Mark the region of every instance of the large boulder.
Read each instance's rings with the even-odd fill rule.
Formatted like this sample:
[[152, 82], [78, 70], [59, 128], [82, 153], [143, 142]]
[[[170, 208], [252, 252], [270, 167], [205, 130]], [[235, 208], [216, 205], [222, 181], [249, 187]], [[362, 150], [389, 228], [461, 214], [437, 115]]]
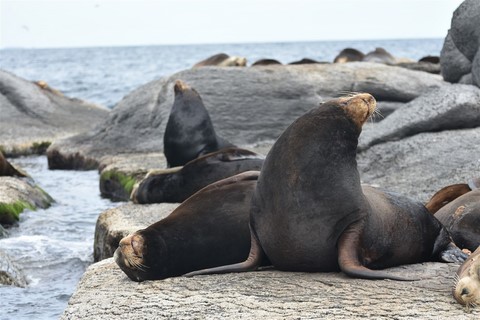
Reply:
[[106, 121], [95, 130], [56, 142], [48, 148], [49, 168], [90, 169], [97, 167], [102, 156], [123, 153], [161, 152], [163, 148], [163, 135], [170, 110], [173, 103], [173, 85], [176, 79], [181, 79], [199, 92], [210, 115], [216, 131], [218, 135], [237, 145], [244, 145], [277, 138], [281, 133], [293, 120], [322, 101], [349, 92], [370, 92], [378, 101], [407, 102], [432, 89], [445, 86], [440, 76], [374, 63], [353, 62], [346, 64], [320, 64], [273, 66], [263, 66], [252, 68], [230, 68], [208, 67], [186, 70], [165, 78], [151, 82], [139, 88], [127, 96], [115, 107]]
[[480, 126], [472, 129], [453, 130], [421, 133], [395, 141], [391, 141], [377, 144], [362, 152], [357, 156], [360, 175], [363, 182], [375, 185], [410, 196], [415, 199], [426, 203], [433, 194], [445, 186], [457, 183], [463, 183], [474, 177], [478, 176], [480, 169]]
[[[480, 87], [480, 15], [480, 1], [476, 0], [465, 0], [455, 11], [452, 18], [451, 27], [445, 41], [442, 49], [440, 58], [442, 74], [445, 80], [452, 82], [457, 82], [461, 81], [464, 83], [470, 81], [474, 84]], [[465, 80], [470, 78], [467, 76], [471, 73], [471, 80]]]
[[402, 108], [395, 111], [388, 117], [384, 121], [365, 127], [360, 137], [359, 149], [363, 150], [373, 145], [389, 141], [396, 141], [423, 132], [432, 132], [455, 129], [470, 128], [480, 126], [480, 89], [473, 85], [455, 85], [445, 86], [440, 89], [434, 89], [429, 92], [424, 94], [408, 103]]
[[272, 270], [244, 273], [190, 277], [181, 277], [171, 278], [159, 281], [147, 281], [139, 283], [130, 280], [110, 258], [89, 266], [60, 319], [158, 319], [162, 318], [181, 319], [380, 319], [469, 319], [479, 318], [480, 313], [477, 309], [468, 314], [452, 297], [453, 276], [459, 265], [434, 262], [402, 266], [389, 269], [390, 273], [423, 280], [411, 282], [352, 279], [341, 273], [297, 273]]
[[90, 130], [105, 119], [109, 111], [104, 108], [76, 99], [66, 97], [43, 82], [34, 83], [18, 77], [0, 69], [0, 148], [6, 155], [19, 154], [43, 153], [53, 140], [67, 137], [85, 131]]

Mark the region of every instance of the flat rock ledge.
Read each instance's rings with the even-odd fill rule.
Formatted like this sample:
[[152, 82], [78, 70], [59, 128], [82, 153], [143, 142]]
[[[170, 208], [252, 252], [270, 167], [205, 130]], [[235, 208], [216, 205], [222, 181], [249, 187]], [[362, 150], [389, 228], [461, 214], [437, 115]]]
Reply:
[[255, 319], [447, 319], [477, 319], [480, 315], [477, 309], [468, 314], [462, 306], [455, 302], [451, 294], [454, 274], [459, 265], [433, 262], [390, 268], [389, 272], [399, 275], [420, 277], [424, 280], [412, 282], [403, 282], [387, 280], [370, 280], [352, 279], [341, 273], [296, 273], [268, 270], [239, 274], [200, 276], [191, 278], [179, 277], [158, 281], [132, 282], [118, 267], [111, 258], [89, 266], [60, 319]]

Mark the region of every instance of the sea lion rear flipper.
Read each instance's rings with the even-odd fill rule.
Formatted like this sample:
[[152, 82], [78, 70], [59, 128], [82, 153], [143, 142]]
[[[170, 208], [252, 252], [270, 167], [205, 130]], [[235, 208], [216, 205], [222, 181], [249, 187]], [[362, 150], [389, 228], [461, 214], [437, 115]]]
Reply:
[[[454, 184], [456, 185], [451, 185], [443, 188], [434, 194], [427, 204], [425, 206], [430, 213], [434, 214], [441, 208], [450, 202], [454, 200], [464, 194], [472, 190], [469, 184]], [[473, 179], [471, 183], [473, 187]]]
[[468, 254], [467, 254], [461, 250], [452, 242], [442, 251], [441, 250], [439, 257], [441, 261], [451, 263], [462, 263], [468, 258]]
[[362, 228], [360, 223], [354, 223], [347, 228], [340, 237], [338, 241], [338, 262], [341, 270], [350, 277], [368, 279], [388, 279], [402, 281], [415, 281], [420, 279], [413, 279], [400, 277], [381, 271], [369, 269], [362, 264], [359, 257], [361, 245], [360, 238], [360, 231]]
[[191, 272], [183, 276], [190, 277], [198, 275], [215, 274], [230, 273], [235, 273], [253, 271], [259, 268], [262, 262], [266, 256], [258, 241], [256, 237], [250, 227], [251, 233], [251, 245], [250, 252], [248, 258], [244, 262], [223, 266], [205, 269]]

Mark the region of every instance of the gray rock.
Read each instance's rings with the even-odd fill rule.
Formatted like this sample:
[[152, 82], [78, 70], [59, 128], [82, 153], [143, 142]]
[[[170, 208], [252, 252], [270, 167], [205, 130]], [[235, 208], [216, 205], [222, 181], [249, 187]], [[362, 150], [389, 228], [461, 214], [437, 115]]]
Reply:
[[468, 74], [463, 75], [458, 82], [460, 84], [464, 84], [471, 85], [475, 84], [473, 82], [472, 73], [468, 73]]
[[[471, 72], [473, 83], [480, 87], [480, 67], [478, 67], [480, 56], [480, 1], [476, 0], [465, 0], [455, 11], [452, 18], [451, 27], [444, 43], [441, 54], [441, 64], [442, 74], [445, 80], [452, 82], [457, 82], [465, 75]], [[478, 57], [475, 63], [476, 56]]]
[[370, 92], [380, 101], [408, 102], [431, 89], [445, 86], [440, 76], [378, 64], [356, 62], [345, 64], [319, 64], [276, 66], [264, 66], [252, 68], [229, 68], [207, 67], [183, 71], [166, 78], [151, 82], [139, 88], [127, 96], [115, 107], [106, 121], [96, 130], [56, 142], [48, 149], [49, 164], [50, 168], [90, 169], [97, 167], [102, 156], [120, 153], [138, 153], [161, 152], [163, 148], [163, 133], [173, 101], [173, 82], [180, 78], [199, 92], [210, 115], [216, 131], [218, 135], [237, 145], [251, 144], [260, 141], [276, 139], [293, 120], [322, 101], [349, 92]]
[[473, 61], [472, 65], [471, 82], [479, 87], [480, 87], [480, 48]]
[[248, 273], [202, 276], [190, 278], [180, 277], [157, 281], [133, 282], [119, 269], [111, 258], [89, 266], [60, 319], [192, 319], [367, 319], [469, 319], [478, 318], [480, 313], [477, 309], [468, 314], [452, 297], [453, 276], [459, 265], [442, 263], [424, 263], [392, 268], [388, 271], [402, 276], [419, 277], [424, 280], [412, 282], [404, 282], [385, 280], [366, 280], [349, 278], [341, 273], [297, 273], [268, 270]]
[[471, 72], [472, 66], [471, 61], [466, 58], [458, 49], [452, 39], [449, 31], [446, 37], [442, 48], [440, 57], [441, 73], [444, 79], [449, 82], [456, 83], [465, 75]]
[[43, 82], [37, 84], [20, 78], [8, 72], [0, 70], [0, 147], [6, 155], [19, 154], [39, 153], [44, 152], [46, 148], [53, 140], [73, 135], [91, 129], [97, 124], [104, 121], [109, 111], [105, 108], [63, 96], [60, 92], [50, 88]]
[[393, 65], [413, 70], [427, 72], [435, 74], [439, 74], [441, 73], [441, 69], [440, 64], [436, 63], [422, 62], [404, 62], [400, 63], [397, 63]]
[[363, 182], [374, 185], [409, 196], [415, 199], [426, 203], [435, 192], [448, 185], [465, 182], [479, 174], [480, 170], [480, 127], [477, 128], [437, 132], [423, 133], [397, 141], [393, 141], [375, 145], [357, 155], [357, 159], [360, 176]]
[[96, 224], [94, 248], [94, 260], [99, 261], [111, 257], [118, 246], [120, 240], [124, 237], [140, 229], [143, 229], [169, 215], [179, 204], [162, 204], [140, 205], [129, 203], [106, 211], [100, 214]]
[[453, 40], [456, 46], [470, 62], [472, 61], [479, 49], [480, 43], [480, 2], [477, 0], [465, 0], [460, 5], [453, 13], [450, 32]]
[[49, 207], [53, 200], [46, 192], [29, 180], [24, 178], [8, 177], [0, 177], [0, 224], [12, 224], [18, 221], [20, 213], [25, 209], [35, 210], [37, 208], [45, 208]]
[[139, 153], [135, 154], [118, 154], [114, 156], [106, 156], [101, 158], [99, 167], [100, 175], [100, 191], [102, 196], [117, 201], [128, 201], [130, 197], [133, 188], [135, 184], [141, 181], [150, 170], [163, 169], [166, 167], [166, 159], [163, 153]]
[[7, 253], [0, 249], [0, 285], [11, 285], [21, 287], [26, 287], [27, 283], [25, 276], [16, 265], [10, 258]]
[[474, 86], [456, 84], [433, 90], [408, 103], [400, 109], [395, 111], [387, 118], [379, 123], [365, 127], [360, 138], [359, 145], [359, 149], [362, 150], [376, 144], [388, 141], [394, 141], [423, 132], [428, 132], [455, 129], [468, 128], [480, 126], [480, 89]]

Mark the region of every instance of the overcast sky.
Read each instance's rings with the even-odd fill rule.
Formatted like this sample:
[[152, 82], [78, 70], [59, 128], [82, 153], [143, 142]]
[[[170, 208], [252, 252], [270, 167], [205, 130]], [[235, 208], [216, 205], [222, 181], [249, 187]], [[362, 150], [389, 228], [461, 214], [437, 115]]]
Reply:
[[449, 28], [453, 11], [460, 5], [461, 0], [219, 0], [159, 0], [155, 1], [71, 0], [0, 0], [0, 48], [11, 47], [63, 47], [212, 43], [269, 42], [330, 40], [400, 39], [407, 38], [443, 38]]

